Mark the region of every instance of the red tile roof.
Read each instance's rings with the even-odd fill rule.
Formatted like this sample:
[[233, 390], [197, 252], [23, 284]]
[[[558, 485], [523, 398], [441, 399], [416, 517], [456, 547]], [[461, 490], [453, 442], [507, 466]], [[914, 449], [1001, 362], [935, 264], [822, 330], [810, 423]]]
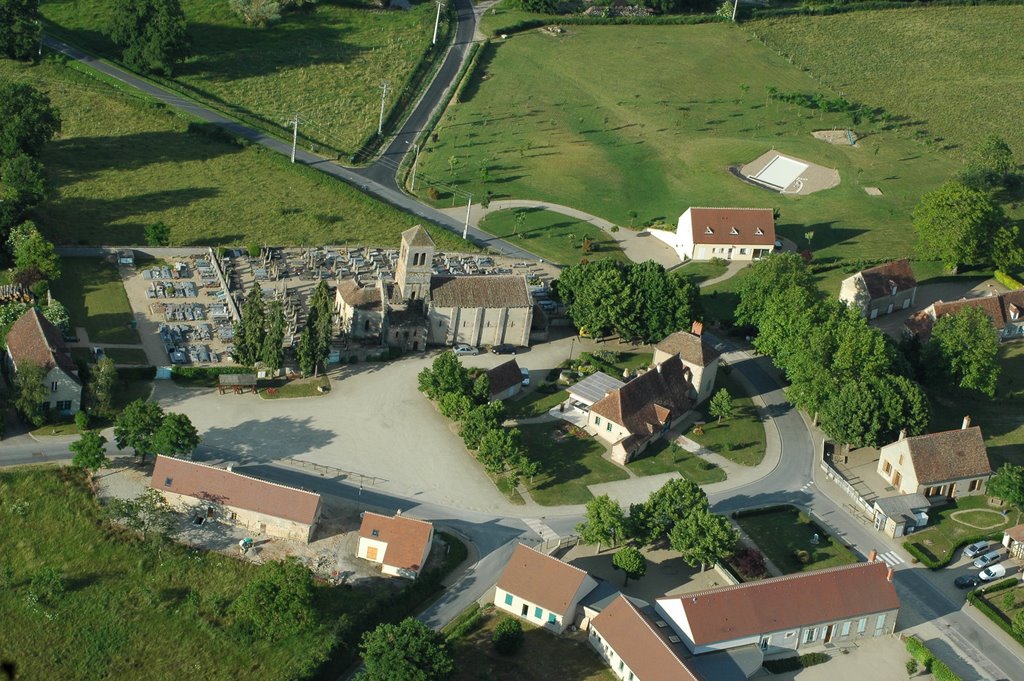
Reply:
[[766, 208], [706, 208], [690, 207], [693, 243], [697, 244], [734, 245], [759, 245], [773, 247], [776, 238], [775, 233], [773, 210]]
[[1024, 523], [1004, 530], [1004, 534], [1007, 535], [1016, 542], [1024, 542]]
[[476, 275], [474, 276], [432, 276], [430, 280], [430, 303], [432, 307], [492, 308], [510, 308], [523, 307], [532, 308], [533, 302], [524, 275]]
[[512, 359], [487, 371], [486, 374], [489, 381], [489, 391], [492, 396], [502, 392], [522, 382], [523, 378], [520, 368], [516, 360]]
[[[904, 438], [919, 485], [992, 475], [992, 470], [980, 427], [974, 427]], [[898, 446], [900, 440], [884, 447]]]
[[564, 616], [571, 614], [567, 612], [574, 598], [588, 576], [587, 572], [524, 545], [518, 544], [497, 583], [497, 587], [505, 591], [537, 605], [548, 611]]
[[876, 561], [784, 576], [740, 585], [692, 593], [679, 597], [657, 599], [661, 602], [678, 600], [686, 615], [695, 645], [707, 645], [756, 635], [890, 611], [899, 608], [899, 600], [893, 583], [887, 580], [888, 567], [884, 562]]
[[398, 515], [390, 517], [366, 511], [364, 512], [359, 532], [360, 537], [377, 540], [387, 544], [383, 562], [389, 566], [418, 572], [424, 567], [420, 563], [432, 539], [433, 526], [429, 522]]
[[592, 412], [626, 428], [632, 436], [645, 437], [659, 431], [671, 415], [678, 416], [692, 408], [693, 400], [690, 394], [693, 388], [691, 372], [683, 366], [679, 355], [674, 355], [660, 364], [594, 403], [591, 407]]
[[381, 309], [381, 291], [379, 287], [375, 285], [371, 286], [362, 286], [353, 278], [346, 278], [339, 282], [337, 288], [338, 293], [345, 303], [354, 308], [371, 309]]
[[287, 520], [309, 525], [316, 521], [320, 502], [319, 494], [262, 480], [205, 464], [158, 455], [155, 464], [150, 486], [155, 489], [176, 493], [210, 502], [252, 511]]
[[962, 298], [952, 302], [937, 301], [927, 308], [912, 315], [905, 323], [908, 330], [926, 340], [929, 336], [936, 320], [941, 317], [959, 312], [966, 307], [978, 307], [986, 313], [995, 329], [1001, 330], [1011, 321], [1016, 322], [1020, 319], [1014, 319], [1013, 308], [1024, 308], [1024, 291], [1012, 291], [999, 295], [991, 295], [974, 298]]
[[11, 326], [6, 338], [7, 347], [16, 367], [26, 362], [39, 365], [46, 371], [58, 366], [78, 382], [77, 368], [58, 328], [43, 316], [37, 307], [31, 307]]
[[916, 287], [917, 283], [913, 273], [908, 259], [901, 259], [863, 270], [859, 273], [864, 280], [866, 288], [872, 300], [892, 295], [892, 289], [894, 285], [898, 293]]
[[698, 677], [677, 654], [680, 644], [673, 644], [667, 640], [667, 635], [657, 628], [626, 598], [621, 594], [592, 620], [591, 625], [640, 681], [699, 681]]

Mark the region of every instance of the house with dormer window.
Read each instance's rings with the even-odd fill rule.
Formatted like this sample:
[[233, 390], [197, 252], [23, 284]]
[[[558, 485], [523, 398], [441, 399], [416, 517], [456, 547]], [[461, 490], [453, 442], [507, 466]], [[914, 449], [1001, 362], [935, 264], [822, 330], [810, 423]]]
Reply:
[[680, 217], [675, 231], [650, 229], [650, 234], [663, 241], [674, 249], [682, 261], [721, 258], [727, 260], [756, 260], [773, 252], [776, 241], [773, 210], [766, 208], [708, 208], [690, 207]]
[[880, 315], [886, 315], [898, 310], [908, 309], [913, 305], [916, 297], [917, 283], [908, 259], [901, 259], [863, 270], [842, 281], [839, 299], [857, 309], [869, 319], [874, 319]]

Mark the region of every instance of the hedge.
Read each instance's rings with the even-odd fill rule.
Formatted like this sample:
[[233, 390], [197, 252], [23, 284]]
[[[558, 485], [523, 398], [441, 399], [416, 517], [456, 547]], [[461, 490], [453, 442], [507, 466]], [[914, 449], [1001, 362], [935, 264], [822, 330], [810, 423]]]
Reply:
[[908, 540], [903, 543], [903, 547], [915, 558], [927, 567], [933, 570], [941, 569], [950, 563], [957, 552], [962, 546], [984, 540], [992, 541], [1001, 539], [1002, 531], [997, 532], [979, 533], [968, 535], [958, 544], [954, 546], [947, 554], [937, 557], [924, 551], [917, 543]]
[[123, 380], [151, 380], [155, 378], [156, 372], [156, 367], [152, 366], [142, 366], [138, 367], [123, 367], [116, 370], [119, 378]]
[[983, 614], [1019, 643], [1024, 644], [1024, 635], [1013, 628], [1012, 624], [1002, 612], [995, 609], [988, 601], [987, 595], [1018, 586], [1020, 582], [1017, 578], [1009, 578], [984, 589], [985, 590], [972, 591], [968, 596], [968, 602], [974, 605]]
[[994, 276], [999, 283], [1011, 290], [1015, 290], [1024, 288], [1024, 283], [1022, 283], [1012, 276], [999, 270], [995, 270]]
[[767, 660], [763, 662], [763, 667], [773, 674], [795, 671], [826, 662], [831, 658], [827, 653], [815, 652], [798, 656], [794, 656], [773, 660]]
[[928, 671], [933, 675], [936, 681], [963, 681], [960, 677], [953, 672], [946, 664], [934, 656], [932, 652], [920, 639], [915, 636], [907, 637], [905, 645], [908, 653], [915, 659]]
[[633, 17], [597, 17], [573, 15], [564, 16], [558, 15], [542, 18], [525, 20], [493, 30], [493, 36], [510, 35], [550, 25], [691, 25], [731, 21], [713, 14], [699, 14], [697, 15], [676, 15]]
[[779, 504], [776, 505], [736, 511], [731, 514], [733, 518], [737, 518], [771, 513], [781, 511], [789, 511], [797, 508], [788, 504]]
[[[474, 42], [469, 49], [469, 53], [455, 81], [458, 85], [454, 100], [458, 103], [464, 103], [463, 94], [467, 87], [468, 83], [476, 77], [476, 69], [479, 62], [481, 53], [484, 51], [481, 47], [481, 43]], [[485, 43], [485, 49], [490, 46], [490, 43]], [[434, 126], [427, 126], [431, 128]]]
[[954, 7], [988, 5], [1019, 5], [1024, 4], [1024, 0], [936, 0], [932, 2], [919, 2], [888, 0], [869, 0], [862, 2], [854, 2], [823, 5], [802, 5], [797, 7], [775, 8], [756, 8], [744, 13], [745, 18], [757, 19], [803, 15], [814, 15], [819, 16], [871, 10], [903, 9], [915, 7], [940, 6]]
[[483, 616], [478, 602], [473, 602], [470, 607], [465, 610], [448, 625], [444, 629], [447, 641], [452, 642], [457, 640], [463, 638], [477, 628], [481, 622]]
[[188, 379], [216, 378], [221, 375], [236, 374], [256, 373], [255, 367], [235, 366], [213, 367], [176, 367], [172, 367], [172, 375]]

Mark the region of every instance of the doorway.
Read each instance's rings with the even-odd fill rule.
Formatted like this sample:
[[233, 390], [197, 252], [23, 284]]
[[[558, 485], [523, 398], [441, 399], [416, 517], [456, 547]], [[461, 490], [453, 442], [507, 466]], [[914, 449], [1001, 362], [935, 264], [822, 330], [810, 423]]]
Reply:
[[834, 630], [834, 626], [835, 625], [831, 624], [826, 627], [824, 638], [824, 643], [828, 643], [831, 642]]

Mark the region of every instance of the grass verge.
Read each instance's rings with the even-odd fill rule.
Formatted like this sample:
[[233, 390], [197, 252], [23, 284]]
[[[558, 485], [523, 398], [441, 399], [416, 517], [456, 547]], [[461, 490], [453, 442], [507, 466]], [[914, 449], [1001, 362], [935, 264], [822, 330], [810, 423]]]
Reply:
[[990, 528], [984, 529], [967, 524], [960, 520], [970, 520], [973, 514], [962, 514], [958, 511], [984, 509], [990, 510], [989, 519], [998, 521], [1002, 510], [989, 507], [986, 495], [961, 497], [954, 503], [936, 511], [929, 512], [930, 522], [928, 528], [913, 533], [903, 545], [911, 554], [926, 566], [935, 569], [943, 567], [952, 561], [958, 548], [963, 545], [984, 539], [1001, 539], [1003, 529], [1020, 524], [1022, 514], [1019, 509], [1010, 508], [1003, 521]]
[[562, 389], [552, 393], [547, 392], [543, 389], [551, 384], [544, 384], [534, 391], [505, 403], [507, 418], [514, 419], [530, 418], [544, 415], [550, 410], [568, 398], [568, 392]]
[[541, 472], [535, 479], [530, 491], [531, 497], [539, 504], [548, 506], [585, 503], [594, 496], [588, 490], [588, 485], [626, 479], [628, 474], [603, 457], [605, 446], [601, 441], [585, 434], [581, 437], [565, 434], [563, 421], [541, 424], [521, 425], [522, 440], [530, 458], [540, 463]]
[[67, 308], [73, 327], [85, 327], [89, 340], [99, 343], [141, 344], [138, 332], [129, 325], [134, 318], [122, 281], [115, 266], [98, 259], [74, 258], [63, 258], [61, 277], [51, 285], [52, 295]]
[[[800, 510], [791, 506], [781, 506], [734, 514], [734, 519], [768, 559], [785, 574], [815, 570], [859, 562], [856, 556], [832, 537]], [[818, 544], [812, 543], [814, 535], [818, 536]]]
[[[581, 259], [593, 260], [609, 257], [628, 262], [626, 255], [618, 246], [612, 235], [588, 222], [539, 208], [525, 208], [523, 209], [498, 211], [487, 215], [480, 224], [481, 229], [493, 235], [510, 241], [550, 261], [564, 265], [578, 264]], [[516, 212], [524, 214], [522, 226], [516, 225]], [[589, 241], [588, 251], [584, 249], [584, 244]]]
[[639, 458], [627, 464], [627, 468], [638, 475], [651, 475], [674, 472], [678, 472], [684, 477], [699, 485], [723, 481], [728, 476], [721, 468], [683, 449], [673, 442], [662, 438], [649, 445]]
[[259, 382], [259, 395], [264, 399], [281, 399], [311, 397], [322, 396], [331, 390], [329, 378], [322, 376], [315, 378], [298, 379], [289, 381], [284, 380], [264, 381]]
[[[740, 465], [755, 466], [763, 460], [766, 445], [764, 425], [752, 401], [738, 381], [720, 368], [716, 378], [715, 386], [712, 395], [720, 389], [726, 389], [733, 398], [736, 411], [734, 416], [719, 423], [708, 414], [703, 436], [691, 432], [686, 436], [704, 447]], [[703, 407], [706, 413], [707, 402]]]

